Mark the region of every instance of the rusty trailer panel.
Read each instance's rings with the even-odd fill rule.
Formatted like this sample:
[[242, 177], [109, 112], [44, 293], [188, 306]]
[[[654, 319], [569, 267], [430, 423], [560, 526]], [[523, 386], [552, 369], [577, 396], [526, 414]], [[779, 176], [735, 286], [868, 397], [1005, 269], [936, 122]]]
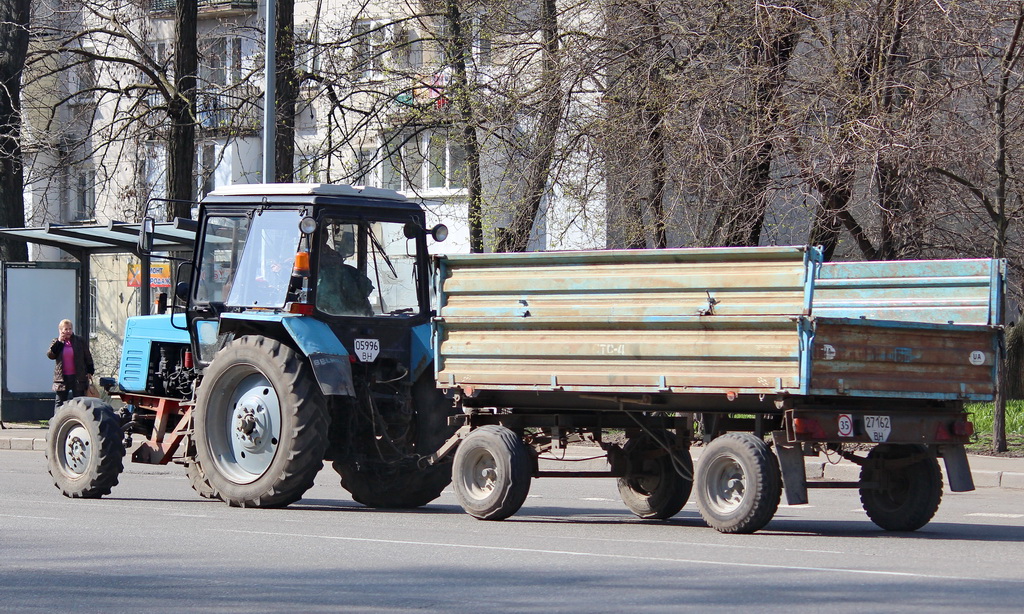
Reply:
[[570, 390], [580, 392], [708, 392], [767, 393], [796, 391], [800, 382], [800, 317], [808, 314], [810, 294], [808, 252], [801, 248], [768, 248], [760, 249], [637, 250], [456, 256], [440, 258], [440, 316], [435, 323], [437, 380], [440, 387], [469, 386], [479, 389], [532, 390]]
[[1000, 294], [1002, 279], [1005, 275], [1005, 261], [988, 259], [962, 259], [958, 260], [925, 260], [882, 262], [858, 262], [824, 263], [821, 267], [814, 284], [813, 313], [816, 317], [830, 317], [942, 324], [997, 325], [1002, 323]]
[[818, 395], [840, 395], [896, 398], [909, 396], [939, 399], [990, 400], [995, 392], [995, 372], [998, 355], [997, 337], [991, 327], [913, 324], [903, 322], [816, 318], [813, 324], [814, 328], [812, 365], [808, 393]]

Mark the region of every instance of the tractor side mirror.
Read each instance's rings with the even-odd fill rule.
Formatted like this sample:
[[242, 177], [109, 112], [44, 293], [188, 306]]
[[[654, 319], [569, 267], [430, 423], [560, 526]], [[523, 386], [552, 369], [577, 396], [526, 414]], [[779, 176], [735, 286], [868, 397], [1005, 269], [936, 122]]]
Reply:
[[154, 243], [155, 221], [153, 217], [147, 217], [141, 222], [138, 240], [138, 249], [140, 256], [152, 253]]
[[190, 290], [190, 286], [188, 282], [183, 281], [176, 284], [175, 290], [175, 294], [176, 298], [184, 302], [187, 302], [189, 296]]

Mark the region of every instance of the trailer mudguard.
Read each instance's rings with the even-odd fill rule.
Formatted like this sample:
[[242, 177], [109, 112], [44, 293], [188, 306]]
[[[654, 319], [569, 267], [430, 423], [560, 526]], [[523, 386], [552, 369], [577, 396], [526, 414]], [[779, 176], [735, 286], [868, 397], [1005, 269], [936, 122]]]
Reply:
[[328, 325], [316, 319], [299, 315], [239, 313], [239, 314], [222, 314], [222, 321], [255, 322], [281, 325], [302, 353], [308, 357], [321, 391], [325, 395], [355, 396], [349, 353]]

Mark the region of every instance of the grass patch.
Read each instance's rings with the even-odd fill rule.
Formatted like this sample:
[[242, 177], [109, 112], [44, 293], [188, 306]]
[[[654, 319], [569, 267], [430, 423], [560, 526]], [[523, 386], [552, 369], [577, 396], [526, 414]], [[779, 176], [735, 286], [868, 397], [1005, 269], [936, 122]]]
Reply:
[[[992, 403], [968, 403], [965, 407], [975, 428], [975, 440], [967, 446], [969, 451], [977, 453], [991, 453], [993, 449], [993, 431], [994, 407]], [[1005, 418], [1005, 428], [1009, 454], [1015, 456], [1024, 456], [1024, 400], [1012, 400], [1007, 402]]]
[[[992, 433], [994, 414], [994, 407], [992, 403], [971, 403], [966, 405], [966, 411], [970, 414], [970, 418], [974, 425], [976, 433]], [[1006, 434], [1024, 434], [1024, 400], [1012, 400], [1007, 402], [1005, 417]]]

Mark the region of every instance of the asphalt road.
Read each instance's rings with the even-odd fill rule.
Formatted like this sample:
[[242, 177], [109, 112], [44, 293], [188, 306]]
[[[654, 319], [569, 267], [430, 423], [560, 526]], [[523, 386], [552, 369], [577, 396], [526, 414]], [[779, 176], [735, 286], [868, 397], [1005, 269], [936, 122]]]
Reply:
[[68, 500], [53, 487], [40, 452], [0, 450], [0, 611], [153, 612], [406, 612], [541, 612], [706, 611], [718, 607], [756, 611], [904, 612], [1020, 612], [1024, 595], [1024, 491], [986, 489], [960, 494], [947, 493], [935, 519], [918, 533], [894, 534], [877, 529], [863, 514], [855, 491], [812, 491], [810, 506], [783, 507], [766, 529], [749, 536], [724, 536], [704, 526], [692, 502], [671, 522], [642, 522], [624, 510], [612, 480], [535, 479], [530, 497], [520, 513], [505, 522], [480, 522], [464, 514], [448, 490], [433, 504], [417, 511], [375, 511], [351, 502], [328, 467], [304, 500], [284, 510], [235, 509], [193, 495], [181, 467], [128, 466], [112, 496], [99, 500]]

